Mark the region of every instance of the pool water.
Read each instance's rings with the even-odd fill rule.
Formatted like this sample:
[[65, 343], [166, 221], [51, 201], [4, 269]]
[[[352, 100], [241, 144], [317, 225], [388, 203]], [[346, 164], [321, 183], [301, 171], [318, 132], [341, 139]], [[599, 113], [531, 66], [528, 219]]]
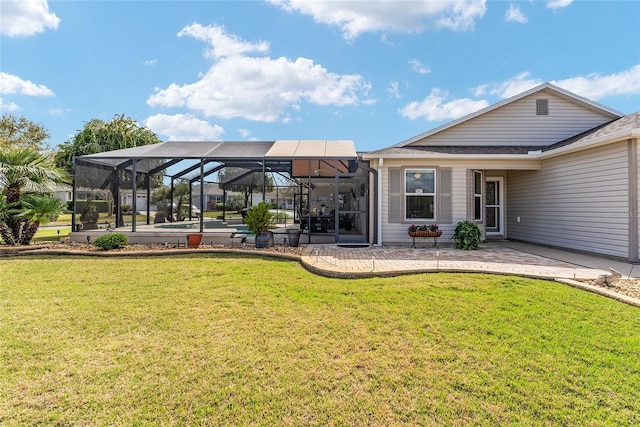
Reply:
[[[222, 229], [226, 228], [231, 229], [236, 229], [238, 233], [249, 233], [247, 226], [243, 224], [231, 225], [222, 223], [222, 221], [206, 221], [203, 223], [204, 229]], [[198, 223], [170, 223], [168, 224], [157, 225], [156, 228], [181, 229], [191, 229], [198, 228]]]

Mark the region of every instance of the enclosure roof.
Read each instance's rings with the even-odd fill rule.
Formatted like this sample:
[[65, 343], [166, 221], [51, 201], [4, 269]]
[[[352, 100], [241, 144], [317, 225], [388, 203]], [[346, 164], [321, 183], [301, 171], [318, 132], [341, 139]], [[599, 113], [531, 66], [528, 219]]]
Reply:
[[344, 160], [357, 158], [354, 143], [350, 140], [278, 140], [274, 141], [171, 141], [150, 145], [80, 156], [79, 159], [89, 162], [104, 163], [100, 160], [115, 159], [127, 160], [132, 159], [200, 159], [220, 161], [230, 160], [283, 159], [339, 159]]

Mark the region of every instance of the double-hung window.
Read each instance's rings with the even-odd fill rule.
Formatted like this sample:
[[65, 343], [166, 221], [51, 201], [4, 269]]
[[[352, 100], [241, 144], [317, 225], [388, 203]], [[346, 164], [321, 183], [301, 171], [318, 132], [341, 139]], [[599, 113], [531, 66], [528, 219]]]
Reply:
[[436, 173], [435, 169], [406, 169], [404, 176], [405, 200], [405, 220], [435, 220], [435, 213]]

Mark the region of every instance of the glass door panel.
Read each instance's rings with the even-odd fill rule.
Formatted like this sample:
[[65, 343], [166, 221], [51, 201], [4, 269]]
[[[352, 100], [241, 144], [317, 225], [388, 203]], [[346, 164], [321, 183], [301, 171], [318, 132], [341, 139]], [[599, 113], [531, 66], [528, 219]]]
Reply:
[[337, 239], [338, 243], [367, 243], [368, 218], [367, 214], [368, 198], [367, 175], [348, 174], [336, 176], [338, 193], [336, 207], [336, 221]]
[[502, 188], [501, 184], [502, 182], [501, 178], [487, 178], [486, 183], [486, 201], [485, 218], [486, 232], [494, 234], [502, 234]]

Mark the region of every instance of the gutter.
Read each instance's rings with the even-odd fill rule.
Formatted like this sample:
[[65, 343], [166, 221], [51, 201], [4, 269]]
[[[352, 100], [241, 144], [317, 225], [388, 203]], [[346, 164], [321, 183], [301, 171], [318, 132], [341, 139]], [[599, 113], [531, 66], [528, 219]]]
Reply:
[[543, 159], [586, 149], [635, 138], [640, 138], [640, 128], [632, 128], [634, 129], [621, 131], [585, 141], [572, 144], [547, 151], [544, 152], [536, 157]]

